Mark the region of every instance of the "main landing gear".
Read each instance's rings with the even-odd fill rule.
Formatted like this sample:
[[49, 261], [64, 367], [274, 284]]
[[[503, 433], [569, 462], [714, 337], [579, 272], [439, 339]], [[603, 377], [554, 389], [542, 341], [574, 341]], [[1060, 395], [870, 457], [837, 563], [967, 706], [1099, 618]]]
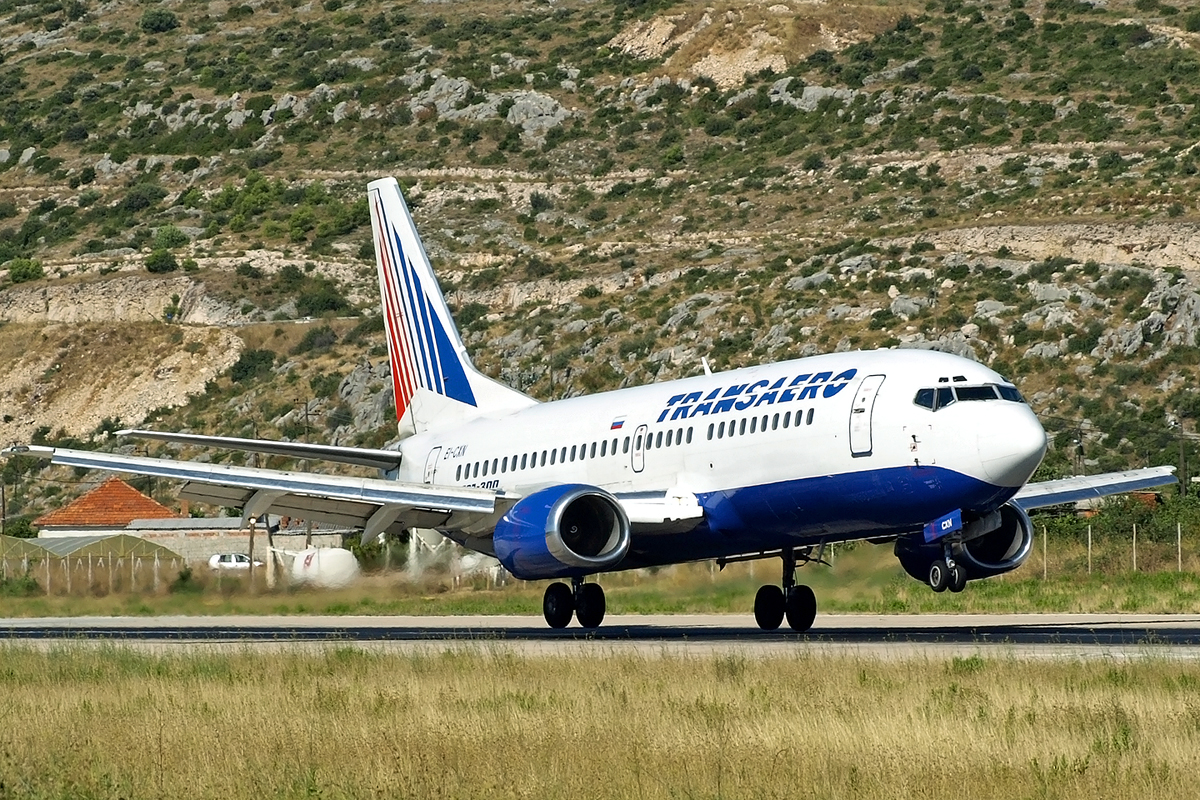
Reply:
[[786, 616], [789, 627], [798, 632], [806, 631], [813, 625], [817, 610], [817, 604], [814, 592], [806, 585], [795, 585], [796, 554], [794, 550], [788, 548], [783, 551], [782, 587], [773, 585], [764, 585], [758, 591], [755, 598], [754, 613], [757, 624], [764, 630], [775, 630], [779, 627]]
[[948, 589], [956, 594], [963, 591], [967, 582], [967, 571], [965, 566], [957, 562], [953, 557], [950, 547], [946, 545], [944, 558], [935, 560], [930, 564], [928, 577], [927, 581], [934, 592], [940, 593]]
[[565, 583], [557, 582], [547, 587], [543, 601], [543, 611], [546, 621], [552, 628], [559, 629], [566, 627], [570, 623], [572, 616], [576, 617], [581, 627], [591, 629], [599, 627], [605, 615], [606, 605], [604, 592], [600, 584], [584, 583], [582, 577], [574, 577], [569, 588]]

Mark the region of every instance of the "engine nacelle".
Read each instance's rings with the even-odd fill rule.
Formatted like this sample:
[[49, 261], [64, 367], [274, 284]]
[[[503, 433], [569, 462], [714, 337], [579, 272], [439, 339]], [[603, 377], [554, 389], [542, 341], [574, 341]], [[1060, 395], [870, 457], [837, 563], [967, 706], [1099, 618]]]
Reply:
[[[1010, 503], [1000, 508], [998, 525], [987, 531], [953, 545], [952, 550], [955, 559], [966, 568], [968, 579], [981, 579], [1005, 573], [1017, 568], [1027, 559], [1032, 549], [1034, 538], [1033, 524], [1024, 510]], [[928, 579], [930, 564], [944, 555], [941, 543], [926, 544], [921, 536], [896, 539], [895, 554], [905, 571], [916, 579], [923, 582]]]
[[520, 580], [531, 580], [584, 575], [611, 569], [625, 557], [630, 544], [630, 522], [622, 506], [612, 494], [597, 487], [579, 484], [568, 484], [544, 489], [521, 499], [501, 518], [494, 531], [493, 542], [496, 555], [506, 569]]

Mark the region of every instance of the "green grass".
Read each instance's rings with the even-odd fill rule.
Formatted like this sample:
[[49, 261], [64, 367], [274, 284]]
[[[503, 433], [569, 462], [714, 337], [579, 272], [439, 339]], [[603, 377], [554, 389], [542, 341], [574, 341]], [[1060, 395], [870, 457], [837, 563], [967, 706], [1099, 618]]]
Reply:
[[1119, 664], [1065, 660], [1032, 662], [985, 656], [876, 660], [799, 648], [791, 654], [759, 658], [739, 653], [705, 656], [615, 654], [601, 650], [561, 656], [525, 656], [491, 645], [395, 654], [344, 647], [314, 653], [144, 654], [121, 648], [58, 647], [50, 649], [1, 647], [0, 798], [286, 798], [431, 797], [646, 798], [697, 797], [926, 798], [937, 797], [1150, 800], [1191, 796], [1200, 737], [1200, 670], [1190, 663], [1152, 657]]

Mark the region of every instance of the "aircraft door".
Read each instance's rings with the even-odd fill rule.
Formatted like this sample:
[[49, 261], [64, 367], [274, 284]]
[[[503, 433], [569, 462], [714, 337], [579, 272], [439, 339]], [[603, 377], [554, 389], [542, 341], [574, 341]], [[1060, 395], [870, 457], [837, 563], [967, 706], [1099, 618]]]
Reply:
[[432, 449], [429, 455], [425, 466], [423, 482], [426, 484], [432, 484], [435, 478], [438, 461], [443, 447], [439, 446]]
[[644, 455], [647, 437], [648, 426], [643, 424], [637, 427], [634, 434], [633, 441], [633, 448], [631, 452], [632, 466], [634, 473], [641, 473], [644, 468]]
[[851, 410], [849, 437], [852, 456], [857, 457], [871, 456], [873, 450], [872, 433], [872, 422], [873, 408], [878, 391], [885, 378], [885, 375], [870, 375], [863, 379], [856, 391]]

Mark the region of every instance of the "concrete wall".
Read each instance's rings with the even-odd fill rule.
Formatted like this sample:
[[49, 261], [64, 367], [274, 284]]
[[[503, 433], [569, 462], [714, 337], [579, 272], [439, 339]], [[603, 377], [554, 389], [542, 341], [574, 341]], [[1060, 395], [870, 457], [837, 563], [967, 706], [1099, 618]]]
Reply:
[[[222, 553], [249, 553], [249, 533], [241, 531], [128, 531], [144, 539], [164, 546], [183, 557], [188, 562], [206, 562], [211, 555]], [[305, 548], [305, 535], [303, 530], [275, 534], [271, 537], [273, 546], [278, 549], [298, 552]], [[313, 533], [312, 544], [318, 547], [342, 547], [344, 537], [339, 533]], [[266, 562], [264, 556], [269, 545], [266, 532], [256, 532], [254, 542], [256, 559]]]

